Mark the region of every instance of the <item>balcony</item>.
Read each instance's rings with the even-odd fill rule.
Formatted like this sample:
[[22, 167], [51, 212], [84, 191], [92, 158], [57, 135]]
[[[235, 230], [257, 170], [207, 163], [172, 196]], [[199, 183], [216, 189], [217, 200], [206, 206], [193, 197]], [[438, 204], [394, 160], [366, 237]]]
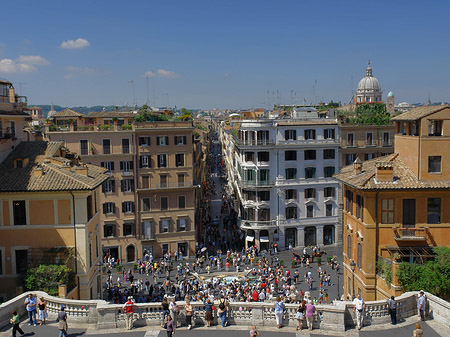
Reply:
[[278, 140], [277, 143], [279, 145], [322, 145], [326, 144], [333, 145], [338, 145], [339, 141], [335, 139], [328, 138], [324, 139], [319, 139], [315, 138], [317, 139], [306, 139], [286, 140]]
[[428, 229], [426, 228], [397, 228], [393, 227], [394, 235], [394, 239], [397, 241], [426, 241], [428, 237]]
[[141, 234], [140, 237], [141, 240], [155, 240], [156, 238], [155, 233], [151, 233], [149, 234]]
[[276, 222], [275, 220], [263, 221], [242, 220], [241, 220], [240, 225], [241, 228], [246, 229], [259, 229], [259, 230], [272, 228], [272, 227], [276, 226]]
[[125, 171], [121, 171], [122, 176], [131, 176], [133, 175], [133, 171], [129, 170]]
[[270, 186], [274, 185], [274, 181], [272, 180], [239, 180], [239, 185], [240, 183], [241, 187], [261, 187]]
[[392, 147], [394, 145], [392, 140], [382, 140], [382, 147]]
[[174, 189], [185, 188], [189, 188], [193, 187], [193, 184], [189, 182], [180, 182], [176, 183], [168, 182], [167, 183], [163, 183], [155, 184], [155, 187], [150, 186], [149, 189]]
[[375, 140], [365, 140], [365, 146], [368, 147], [373, 147], [377, 145]]
[[235, 141], [238, 146], [273, 146], [274, 144], [275, 143], [271, 140], [241, 140], [239, 139]]
[[0, 129], [0, 139], [15, 139], [15, 130], [10, 128], [11, 127], [6, 127], [8, 128], [2, 129], [4, 130]]

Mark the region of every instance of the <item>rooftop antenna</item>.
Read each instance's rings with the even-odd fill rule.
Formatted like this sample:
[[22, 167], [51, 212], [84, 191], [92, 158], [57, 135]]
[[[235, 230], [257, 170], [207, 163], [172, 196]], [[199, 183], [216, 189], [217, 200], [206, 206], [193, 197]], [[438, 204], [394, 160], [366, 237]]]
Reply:
[[268, 89], [267, 92], [267, 109], [270, 110], [270, 94]]
[[132, 85], [132, 93], [133, 103], [134, 107], [136, 105], [135, 94], [134, 85], [134, 81], [132, 80], [129, 82], [128, 83]]
[[316, 79], [313, 85], [313, 105], [316, 105], [316, 97], [317, 83], [317, 79]]
[[146, 78], [146, 87], [147, 91], [146, 89], [147, 98], [146, 103], [148, 107], [149, 104], [149, 82], [148, 84], [149, 77], [147, 73]]

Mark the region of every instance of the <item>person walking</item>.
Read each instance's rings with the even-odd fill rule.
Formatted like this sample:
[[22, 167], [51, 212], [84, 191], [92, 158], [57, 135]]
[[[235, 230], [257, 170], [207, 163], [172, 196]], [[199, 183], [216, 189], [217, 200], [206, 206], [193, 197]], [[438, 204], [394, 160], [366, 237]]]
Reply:
[[356, 298], [353, 301], [354, 306], [353, 310], [354, 314], [356, 311], [356, 317], [357, 329], [360, 330], [363, 324], [364, 314], [365, 304], [363, 299], [362, 299], [360, 294], [358, 294]]
[[250, 337], [260, 337], [260, 333], [257, 329], [255, 325], [254, 325], [250, 331]]
[[298, 322], [296, 329], [297, 330], [302, 330], [302, 329], [304, 314], [306, 307], [306, 301], [303, 300], [300, 304], [297, 310], [296, 316], [295, 316]]
[[421, 290], [419, 294], [419, 296], [417, 302], [418, 315], [420, 320], [423, 321], [425, 320], [425, 311], [426, 299], [424, 295], [424, 291]]
[[12, 318], [10, 319], [10, 323], [13, 324], [12, 335], [12, 337], [16, 337], [16, 333], [18, 330], [21, 335], [22, 336], [24, 335], [24, 331], [21, 329], [19, 325], [20, 323], [19, 315], [18, 315], [17, 311], [12, 311]]
[[36, 301], [32, 294], [29, 294], [24, 303], [26, 306], [27, 311], [29, 318], [29, 326], [33, 325], [36, 326]]
[[314, 316], [315, 311], [316, 309], [311, 300], [309, 300], [305, 308], [305, 314], [308, 328], [310, 331], [313, 330]]
[[172, 337], [173, 333], [174, 334], [176, 327], [176, 325], [172, 318], [170, 314], [168, 315], [167, 316], [166, 328], [167, 332], [167, 337]]
[[175, 299], [175, 297], [173, 297], [171, 302], [169, 306], [169, 309], [171, 313], [171, 316], [173, 320], [175, 327], [177, 326], [177, 318], [180, 311], [179, 307], [176, 302]]
[[59, 311], [57, 319], [58, 323], [58, 328], [60, 332], [59, 335], [59, 337], [66, 337], [68, 336], [67, 332], [68, 328], [67, 319], [67, 315], [65, 311], [65, 307], [63, 304], [61, 307], [60, 313]]
[[223, 294], [221, 294], [218, 305], [218, 314], [221, 320], [221, 324], [223, 328], [224, 327], [228, 325], [227, 318], [227, 313], [229, 305], [229, 302], [225, 299]]
[[44, 297], [41, 297], [39, 302], [38, 304], [39, 312], [40, 326], [44, 324], [45, 326], [46, 319], [48, 316], [46, 308], [46, 303], [44, 299]]
[[193, 309], [189, 299], [186, 300], [185, 309], [185, 317], [186, 323], [188, 327], [188, 329], [189, 331], [192, 327], [192, 321]]
[[275, 316], [277, 324], [277, 328], [279, 329], [282, 327], [282, 323], [284, 311], [284, 304], [280, 297], [281, 296], [277, 296], [275, 304]]
[[388, 308], [391, 319], [392, 326], [397, 324], [397, 301], [396, 301], [394, 296], [391, 296], [391, 298], [387, 300], [388, 304]]
[[129, 296], [127, 302], [124, 304], [123, 309], [125, 311], [126, 315], [126, 320], [127, 328], [128, 330], [132, 330], [133, 326], [133, 312], [134, 306], [133, 297], [131, 296]]

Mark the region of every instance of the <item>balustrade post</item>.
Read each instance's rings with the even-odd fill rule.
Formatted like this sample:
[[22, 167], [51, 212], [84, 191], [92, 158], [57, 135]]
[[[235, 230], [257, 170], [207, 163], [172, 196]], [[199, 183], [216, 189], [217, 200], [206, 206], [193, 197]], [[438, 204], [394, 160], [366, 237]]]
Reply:
[[252, 313], [252, 325], [256, 325], [259, 326], [264, 325], [264, 306], [258, 306], [256, 307], [252, 307], [251, 311]]

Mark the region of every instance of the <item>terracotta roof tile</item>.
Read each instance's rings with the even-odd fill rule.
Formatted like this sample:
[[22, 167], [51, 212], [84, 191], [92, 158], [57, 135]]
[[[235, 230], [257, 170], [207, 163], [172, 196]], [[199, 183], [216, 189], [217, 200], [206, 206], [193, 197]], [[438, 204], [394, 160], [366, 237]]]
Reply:
[[102, 111], [98, 112], [93, 112], [89, 113], [87, 117], [92, 118], [102, 118], [100, 117], [107, 118], [111, 118], [115, 117], [120, 118], [129, 117], [133, 117], [137, 116], [137, 114], [132, 112], [127, 112], [109, 111]]
[[444, 109], [449, 107], [446, 105], [436, 105], [432, 106], [423, 106], [412, 109], [397, 116], [392, 118], [391, 120], [394, 121], [413, 121], [417, 120]]
[[83, 114], [70, 109], [71, 108], [67, 108], [54, 114], [52, 117], [76, 117], [74, 118], [80, 117], [84, 117], [85, 115]]

